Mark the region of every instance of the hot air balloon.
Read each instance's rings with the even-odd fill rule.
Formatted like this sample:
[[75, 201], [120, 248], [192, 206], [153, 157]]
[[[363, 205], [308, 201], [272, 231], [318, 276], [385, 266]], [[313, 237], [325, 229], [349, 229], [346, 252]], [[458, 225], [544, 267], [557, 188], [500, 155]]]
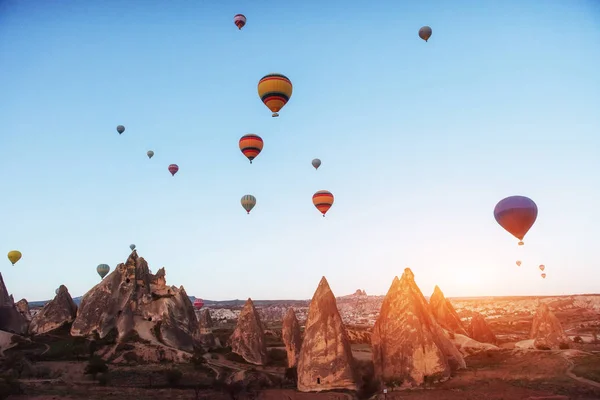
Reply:
[[147, 153], [148, 158], [150, 159], [154, 156], [154, 152], [151, 150], [150, 149]]
[[97, 272], [101, 277], [102, 279], [109, 273], [110, 269], [110, 267], [106, 264], [99, 264], [97, 267]]
[[202, 299], [196, 298], [193, 304], [194, 307], [198, 310], [199, 310], [203, 307], [204, 303]]
[[238, 28], [240, 30], [245, 26], [246, 22], [246, 17], [242, 14], [236, 14], [234, 17], [234, 23]]
[[420, 38], [426, 41], [427, 42], [429, 38], [430, 38], [432, 34], [432, 30], [431, 27], [427, 26], [424, 26], [420, 28], [418, 33]]
[[536, 221], [538, 213], [538, 208], [534, 201], [525, 196], [511, 196], [501, 200], [495, 207], [494, 212], [494, 216], [496, 220], [503, 228], [514, 236], [519, 240], [519, 245], [523, 245], [523, 238]]
[[541, 271], [544, 271], [545, 267], [544, 265], [540, 265], [539, 268]]
[[516, 265], [519, 266], [521, 266], [522, 263], [519, 259], [517, 262], [516, 260]]
[[130, 244], [130, 246], [129, 246], [132, 251], [135, 250], [136, 246], [135, 244]]
[[247, 212], [249, 214], [256, 204], [256, 199], [254, 196], [250, 195], [244, 195], [241, 199], [241, 204], [242, 206]]
[[293, 89], [293, 87], [291, 82], [285, 75], [274, 73], [266, 75], [258, 82], [258, 93], [260, 98], [263, 102], [272, 112], [272, 117], [279, 117], [278, 111], [285, 106], [291, 97]]
[[239, 143], [239, 147], [242, 152], [250, 161], [252, 164], [252, 160], [259, 155], [263, 148], [263, 141], [261, 137], [257, 135], [253, 134], [246, 134], [240, 138]]
[[178, 172], [179, 168], [177, 164], [170, 164], [168, 168], [169, 171], [172, 175], [173, 176]]
[[312, 165], [317, 171], [318, 169], [319, 168], [321, 164], [321, 160], [317, 158], [316, 158], [312, 160]]
[[55, 295], [58, 295], [59, 291], [59, 288], [55, 289]]
[[9, 260], [12, 264], [13, 266], [21, 259], [22, 255], [22, 254], [20, 251], [16, 250], [11, 250], [13, 251], [9, 251], [7, 255]]
[[312, 198], [313, 203], [318, 210], [323, 214], [323, 218], [325, 215], [331, 207], [334, 202], [334, 198], [333, 194], [328, 191], [324, 190], [320, 190], [315, 193]]
[[125, 127], [122, 125], [118, 125], [116, 129], [117, 129], [118, 133], [121, 134], [125, 131]]
[[545, 279], [546, 277], [546, 273], [542, 273], [541, 276], [541, 277]]

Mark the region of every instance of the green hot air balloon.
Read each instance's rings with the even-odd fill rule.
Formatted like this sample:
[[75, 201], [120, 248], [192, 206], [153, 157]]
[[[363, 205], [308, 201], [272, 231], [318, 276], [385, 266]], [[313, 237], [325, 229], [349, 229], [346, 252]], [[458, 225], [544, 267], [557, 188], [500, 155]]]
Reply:
[[97, 267], [97, 271], [99, 275], [100, 275], [102, 279], [109, 273], [110, 269], [109, 265], [105, 264], [99, 264]]
[[245, 195], [241, 198], [241, 202], [242, 206], [247, 212], [249, 214], [250, 212], [256, 204], [256, 199], [254, 196], [250, 195]]
[[148, 158], [151, 159], [154, 155], [154, 151], [150, 150], [147, 153]]

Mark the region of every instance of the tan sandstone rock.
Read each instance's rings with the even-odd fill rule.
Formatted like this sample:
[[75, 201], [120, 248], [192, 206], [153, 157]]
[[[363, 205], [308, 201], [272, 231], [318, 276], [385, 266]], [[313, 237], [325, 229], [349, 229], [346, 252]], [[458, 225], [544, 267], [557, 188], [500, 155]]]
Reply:
[[15, 305], [13, 297], [9, 295], [1, 273], [0, 274], [0, 330], [13, 333], [20, 334], [18, 335], [26, 334], [28, 330], [28, 321], [19, 311]]
[[29, 333], [35, 335], [43, 334], [57, 329], [69, 323], [73, 322], [77, 314], [77, 307], [67, 289], [64, 285], [61, 285], [54, 299], [45, 304], [41, 311], [36, 314], [32, 319], [29, 328]]
[[410, 269], [406, 267], [401, 279], [395, 278], [383, 302], [379, 316], [373, 329], [372, 340], [372, 353], [376, 378], [385, 384], [404, 387], [414, 387], [422, 384], [426, 381], [433, 382], [448, 380], [453, 370], [466, 367], [463, 357], [431, 314], [429, 306], [414, 280], [414, 275]]
[[209, 309], [205, 308], [199, 311], [200, 340], [202, 343], [202, 345], [209, 348], [220, 347], [219, 339], [214, 337], [213, 330], [213, 322], [210, 313]]
[[429, 300], [429, 304], [434, 317], [440, 326], [449, 331], [460, 334], [467, 335], [466, 330], [463, 325], [460, 318], [449, 300], [446, 299], [440, 288], [436, 285], [433, 293]]
[[484, 343], [497, 344], [497, 339], [495, 335], [485, 320], [485, 318], [479, 313], [474, 313], [469, 325], [468, 330], [468, 336], [477, 341]]
[[258, 365], [265, 365], [267, 362], [267, 354], [266, 343], [263, 326], [258, 313], [250, 297], [246, 302], [238, 318], [236, 327], [229, 340], [231, 345], [232, 352], [237, 354], [244, 358], [247, 362]]
[[288, 364], [288, 368], [295, 367], [297, 364], [302, 342], [300, 326], [295, 313], [292, 307], [290, 307], [287, 312], [283, 320], [282, 329], [282, 338], [286, 348]]
[[297, 369], [298, 378], [297, 385], [298, 390], [305, 392], [312, 391], [319, 391], [335, 389], [345, 389], [356, 390], [357, 388], [354, 364], [350, 343], [337, 307], [336, 300], [325, 277], [323, 277], [310, 303], [304, 334], [304, 338], [298, 360]]
[[568, 348], [569, 339], [567, 337], [558, 318], [552, 313], [546, 303], [540, 303], [534, 316], [532, 326], [530, 333], [530, 338], [534, 340], [534, 347], [538, 349], [559, 349], [560, 346]]
[[23, 298], [16, 303], [15, 306], [17, 309], [26, 320], [30, 322], [32, 317], [30, 312], [29, 305], [26, 299]]
[[106, 277], [83, 296], [76, 318], [70, 331], [73, 336], [90, 336], [96, 333], [102, 338], [113, 330], [117, 331], [119, 340], [124, 340], [131, 332], [136, 331], [139, 336], [154, 343], [189, 352], [193, 351], [199, 331], [198, 324], [192, 304], [183, 287], [166, 286], [165, 271], [163, 267], [154, 274], [150, 273], [147, 262], [134, 250], [128, 258], [125, 264], [120, 264]]

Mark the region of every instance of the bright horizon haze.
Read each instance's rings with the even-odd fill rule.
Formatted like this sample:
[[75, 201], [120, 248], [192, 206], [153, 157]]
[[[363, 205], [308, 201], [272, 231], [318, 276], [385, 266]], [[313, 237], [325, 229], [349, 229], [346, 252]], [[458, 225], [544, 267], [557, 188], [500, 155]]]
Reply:
[[[4, 191], [0, 199], [4, 227], [0, 231], [0, 270], [10, 294], [33, 301], [53, 298], [55, 288], [64, 283], [73, 297], [82, 295], [100, 281], [95, 266], [125, 262], [132, 242], [153, 271], [165, 266], [167, 285], [184, 286], [188, 295], [211, 299], [310, 299], [323, 275], [338, 297], [363, 289], [369, 294], [386, 294], [393, 278], [409, 266], [426, 297], [437, 283], [447, 297], [575, 294], [598, 292], [600, 275], [596, 246], [600, 228], [600, 5], [594, 0], [508, 0], [484, 5], [477, 1], [381, 2], [289, 2], [275, 7], [264, 2], [220, 1], [80, 1], [4, 0], [0, 7], [0, 177]], [[495, 203], [510, 195], [526, 195], [538, 203], [538, 219], [525, 238], [524, 248], [493, 219]], [[258, 79], [271, 72], [283, 73], [293, 82], [293, 96], [275, 119], [256, 94]], [[264, 150], [251, 165], [237, 147], [240, 136], [253, 132], [264, 138]], [[324, 219], [311, 202], [314, 191], [331, 190], [336, 200]], [[239, 201], [247, 193], [257, 197], [256, 206], [248, 216]], [[15, 248], [24, 256], [13, 268], [5, 255]], [[247, 24], [240, 32], [232, 21], [236, 13], [246, 14]], [[434, 33], [427, 43], [416, 34], [426, 24]], [[178, 163], [180, 171], [173, 178], [166, 167]], [[547, 279], [541, 279], [538, 264], [546, 265]], [[315, 172], [311, 159], [321, 158], [322, 166]], [[115, 129], [120, 123], [127, 128], [121, 136]]]

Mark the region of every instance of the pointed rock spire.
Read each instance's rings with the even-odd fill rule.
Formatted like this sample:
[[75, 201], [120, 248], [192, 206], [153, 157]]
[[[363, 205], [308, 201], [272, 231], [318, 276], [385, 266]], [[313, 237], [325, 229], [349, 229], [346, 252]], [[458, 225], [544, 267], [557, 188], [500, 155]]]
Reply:
[[485, 318], [479, 313], [475, 313], [472, 318], [468, 330], [468, 336], [477, 341], [483, 343], [488, 343], [496, 345], [498, 341], [495, 335], [485, 320]]
[[466, 367], [463, 357], [447, 336], [431, 314], [429, 306], [414, 280], [414, 275], [410, 269], [406, 268], [400, 280], [396, 276], [382, 304], [380, 314], [373, 329], [372, 340], [372, 353], [376, 377], [382, 382], [394, 382], [401, 387], [412, 387], [421, 385], [427, 379], [433, 382], [445, 380], [450, 377], [452, 369]]
[[65, 285], [61, 285], [55, 297], [43, 307], [41, 311], [32, 318], [29, 328], [29, 333], [36, 335], [43, 334], [57, 329], [66, 324], [73, 322], [77, 314], [77, 307]]
[[440, 288], [436, 285], [433, 293], [429, 301], [432, 313], [438, 323], [447, 330], [457, 334], [467, 335], [466, 329], [464, 327], [460, 318], [449, 300], [446, 299]]
[[530, 338], [534, 339], [534, 347], [538, 349], [551, 349], [555, 350], [561, 347], [568, 347], [569, 340], [566, 335], [559, 320], [552, 312], [547, 304], [540, 302], [533, 319], [532, 326], [530, 334]]
[[18, 334], [27, 334], [28, 322], [24, 316], [19, 312], [14, 303], [14, 299], [10, 296], [3, 280], [2, 274], [0, 272], [0, 330], [1, 330]]
[[265, 365], [267, 362], [267, 354], [266, 343], [263, 326], [258, 313], [254, 306], [253, 301], [249, 298], [246, 302], [242, 310], [239, 315], [236, 327], [230, 338], [231, 347], [232, 351], [244, 358], [247, 362], [258, 365]]
[[286, 348], [288, 363], [288, 369], [296, 366], [300, 352], [302, 340], [300, 326], [293, 308], [290, 306], [284, 318], [282, 328], [282, 338]]
[[338, 389], [345, 389], [356, 390], [357, 388], [350, 342], [337, 307], [336, 300], [325, 277], [322, 278], [310, 303], [303, 341], [297, 366], [298, 380], [298, 390], [305, 392]]

